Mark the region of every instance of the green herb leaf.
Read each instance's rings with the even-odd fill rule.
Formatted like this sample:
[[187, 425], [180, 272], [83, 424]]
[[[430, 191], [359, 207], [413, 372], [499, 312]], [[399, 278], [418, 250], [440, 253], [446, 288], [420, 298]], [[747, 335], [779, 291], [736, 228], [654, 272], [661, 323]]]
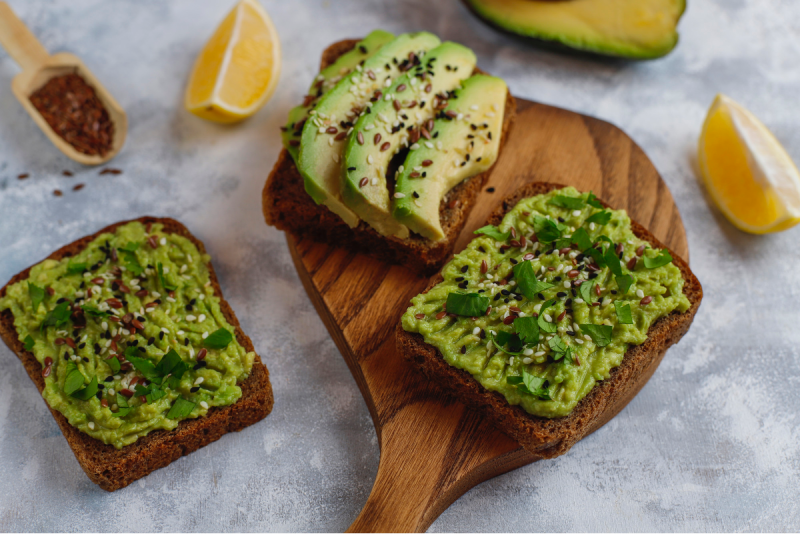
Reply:
[[604, 207], [593, 193], [594, 192], [589, 192], [586, 202], [588, 204], [593, 207], [600, 209], [603, 209]]
[[524, 394], [529, 394], [537, 397], [541, 400], [552, 400], [546, 387], [548, 385], [546, 380], [535, 376], [523, 369], [523, 373], [522, 376], [507, 376], [506, 380], [509, 385], [516, 385], [519, 391]]
[[180, 385], [180, 381], [184, 373], [191, 367], [188, 363], [182, 361], [173, 368], [169, 377], [167, 380], [167, 384], [171, 389], [176, 390]]
[[539, 316], [537, 322], [541, 331], [548, 333], [555, 333], [557, 329], [557, 326], [555, 322], [547, 322], [544, 318], [545, 313], [546, 309], [554, 305], [557, 299], [550, 299], [542, 304], [539, 312]]
[[519, 317], [514, 320], [513, 324], [519, 338], [526, 344], [537, 344], [539, 341], [540, 331], [537, 319], [532, 317]]
[[670, 263], [674, 260], [667, 249], [663, 249], [659, 255], [653, 258], [647, 257], [645, 256], [643, 259], [644, 266], [648, 269], [652, 269], [660, 267]]
[[619, 288], [621, 295], [627, 294], [629, 290], [633, 283], [633, 278], [629, 275], [624, 275], [620, 276], [615, 276], [615, 279]]
[[493, 238], [498, 241], [502, 242], [508, 240], [511, 235], [511, 232], [502, 232], [496, 227], [492, 225], [487, 225], [475, 231], [474, 230], [474, 234], [481, 235], [486, 235]]
[[157, 384], [151, 384], [146, 387], [137, 384], [134, 392], [136, 396], [145, 396], [147, 403], [151, 403], [158, 400], [166, 395], [166, 392]]
[[612, 326], [605, 325], [585, 324], [581, 324], [580, 326], [582, 333], [589, 335], [598, 347], [602, 347], [606, 346], [611, 342], [613, 329]]
[[594, 281], [584, 281], [579, 287], [579, 291], [581, 298], [585, 301], [587, 305], [591, 305], [592, 300], [593, 296], [593, 292], [595, 283]]
[[142, 243], [140, 242], [129, 242], [121, 246], [117, 246], [118, 250], [122, 250], [130, 252], [135, 252], [140, 247]]
[[84, 305], [81, 307], [85, 315], [98, 318], [102, 318], [107, 317], [111, 313], [104, 311], [99, 310], [95, 307], [88, 305]]
[[534, 225], [535, 233], [539, 241], [543, 243], [551, 243], [558, 240], [561, 236], [561, 231], [556, 223], [549, 219], [537, 215], [534, 220]]
[[125, 264], [126, 269], [134, 275], [132, 276], [137, 276], [141, 275], [144, 270], [142, 266], [139, 262], [135, 253], [124, 249], [119, 249], [118, 251], [122, 258]]
[[590, 256], [594, 259], [595, 264], [600, 268], [606, 267], [605, 259], [602, 251], [596, 248], [592, 247], [583, 252]]
[[613, 245], [609, 245], [606, 250], [603, 257], [605, 262], [609, 269], [614, 275], [619, 276], [623, 275], [621, 263]]
[[82, 400], [88, 400], [97, 394], [99, 390], [98, 385], [97, 376], [95, 375], [87, 386], [71, 394], [72, 397]]
[[559, 356], [554, 359], [558, 360], [568, 348], [567, 346], [559, 336], [555, 336], [548, 341], [548, 345], [552, 351]]
[[36, 313], [40, 304], [42, 303], [45, 297], [45, 293], [44, 289], [37, 286], [30, 282], [28, 282], [28, 286], [29, 296], [31, 297], [32, 303], [33, 312]]
[[59, 304], [45, 316], [45, 318], [40, 327], [41, 330], [49, 326], [53, 326], [59, 328], [64, 325], [69, 321], [70, 313], [70, 303], [65, 301]]
[[35, 342], [33, 338], [29, 335], [27, 335], [23, 342], [23, 346], [25, 350], [31, 352], [35, 344]]
[[581, 227], [574, 232], [571, 237], [571, 242], [578, 246], [578, 249], [583, 252], [592, 247], [592, 242], [588, 234], [585, 229]]
[[191, 413], [194, 408], [196, 404], [183, 398], [184, 397], [179, 397], [175, 402], [167, 414], [166, 417], [170, 419], [179, 419], [187, 417]]
[[116, 374], [120, 371], [121, 367], [121, 366], [120, 362], [116, 356], [113, 357], [107, 360], [105, 360], [106, 364], [111, 368], [112, 374]]
[[117, 392], [116, 398], [116, 402], [119, 408], [118, 412], [114, 413], [112, 411], [112, 417], [125, 417], [134, 409], [128, 405], [127, 398]]
[[595, 223], [599, 225], [603, 225], [607, 224], [610, 220], [612, 215], [610, 211], [605, 210], [594, 214], [586, 219], [586, 224]]
[[519, 354], [523, 346], [522, 342], [518, 335], [501, 330], [497, 334], [495, 338], [497, 344], [498, 344], [502, 347], [508, 346], [508, 351], [504, 350], [504, 352], [515, 355]]
[[158, 373], [156, 371], [155, 367], [152, 362], [146, 359], [135, 356], [130, 352], [136, 352], [136, 347], [127, 347], [125, 355], [127, 360], [149, 381], [159, 383], [162, 381], [162, 376]]
[[629, 304], [621, 301], [614, 301], [615, 308], [618, 324], [633, 324], [631, 309]]
[[576, 197], [572, 197], [561, 195], [557, 195], [548, 201], [548, 204], [560, 207], [569, 209], [574, 210], [582, 209], [584, 205], [584, 201], [580, 198]]
[[72, 361], [68, 361], [66, 369], [66, 376], [63, 389], [66, 394], [69, 395], [79, 390], [84, 384], [84, 376], [78, 369], [76, 364]]
[[159, 280], [161, 285], [165, 290], [169, 291], [176, 290], [177, 286], [168, 283], [163, 273], [163, 266], [161, 262], [157, 262], [157, 271]]
[[[507, 354], [514, 356], [521, 354], [522, 353], [518, 350], [522, 348], [522, 344], [518, 336], [501, 330], [494, 335], [489, 331], [486, 333], [497, 349]], [[513, 342], [515, 346], [519, 346], [516, 352], [510, 348], [508, 349], [504, 348], [507, 344], [512, 343], [513, 338], [517, 340]]]
[[532, 300], [536, 297], [538, 293], [551, 288], [555, 286], [546, 282], [537, 280], [531, 262], [527, 261], [523, 261], [513, 267], [514, 278], [517, 282], [517, 286], [526, 298]]
[[[483, 316], [486, 312], [490, 303], [489, 298], [477, 293], [463, 294], [465, 293], [449, 293], [447, 299], [446, 306], [447, 312], [462, 316], [474, 317]], [[204, 342], [205, 346], [211, 348], [224, 348], [232, 339], [232, 335], [226, 329], [220, 329], [208, 336]]]
[[75, 263], [69, 262], [67, 266], [67, 274], [79, 274], [83, 273], [86, 269], [87, 263]]
[[165, 376], [170, 373], [175, 366], [182, 362], [181, 358], [174, 349], [170, 349], [169, 352], [164, 355], [155, 367], [154, 372], [161, 376]]

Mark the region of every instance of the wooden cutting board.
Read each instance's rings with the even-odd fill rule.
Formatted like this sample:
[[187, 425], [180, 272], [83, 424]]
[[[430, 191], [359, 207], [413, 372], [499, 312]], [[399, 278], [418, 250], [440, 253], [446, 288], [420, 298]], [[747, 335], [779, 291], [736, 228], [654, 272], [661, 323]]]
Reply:
[[[412, 297], [425, 288], [428, 279], [368, 257], [289, 235], [288, 243], [297, 271], [310, 297], [351, 370], [373, 417], [381, 452], [377, 477], [367, 502], [349, 531], [423, 531], [459, 496], [482, 481], [538, 459], [493, 427], [485, 419], [442, 394], [396, 352], [394, 329]], [[518, 99], [518, 118], [491, 176], [455, 247], [459, 252], [502, 199], [521, 186], [532, 181], [546, 181], [572, 185], [581, 190], [591, 190], [615, 208], [623, 208], [673, 250], [688, 260], [688, 247], [682, 221], [669, 190], [646, 155], [623, 131], [606, 122], [554, 107]]]

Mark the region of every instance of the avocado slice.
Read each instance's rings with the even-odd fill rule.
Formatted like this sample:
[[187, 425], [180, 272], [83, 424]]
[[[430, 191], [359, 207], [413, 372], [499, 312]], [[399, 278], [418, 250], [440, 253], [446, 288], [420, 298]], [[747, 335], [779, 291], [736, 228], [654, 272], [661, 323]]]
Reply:
[[298, 169], [304, 179], [305, 190], [317, 204], [323, 204], [339, 216], [352, 228], [360, 222], [358, 216], [345, 206], [341, 199], [341, 159], [343, 155], [345, 136], [376, 90], [388, 84], [413, 64], [412, 59], [439, 45], [441, 41], [435, 35], [424, 32], [403, 34], [385, 44], [352, 73], [341, 80], [327, 94], [322, 97], [315, 108], [309, 112], [309, 118], [303, 127], [300, 143], [300, 151], [296, 161]]
[[636, 59], [654, 59], [668, 54], [678, 43], [677, 25], [686, 7], [686, 0], [578, 0], [558, 1], [536, 0], [463, 0], [480, 17], [490, 24], [506, 31], [523, 36], [558, 44], [574, 49], [605, 55]]
[[392, 158], [401, 150], [408, 146], [412, 152], [428, 143], [431, 136], [425, 125], [445, 107], [454, 90], [460, 87], [461, 81], [471, 76], [476, 64], [475, 54], [469, 49], [457, 43], [447, 42], [431, 50], [418, 65], [398, 78], [355, 124], [353, 135], [348, 138], [346, 145], [342, 197], [346, 205], [382, 235], [392, 235], [403, 239], [408, 237], [409, 231], [391, 215], [390, 193], [386, 175]]
[[379, 48], [394, 38], [394, 34], [381, 30], [375, 30], [357, 43], [353, 49], [338, 57], [336, 61], [320, 72], [309, 89], [303, 103], [290, 110], [286, 126], [282, 130], [282, 143], [296, 162], [299, 150], [301, 132], [309, 112], [315, 106], [322, 96], [332, 88], [345, 76], [351, 72], [363, 61], [375, 54]]
[[508, 90], [504, 81], [499, 78], [485, 75], [476, 75], [463, 82], [463, 88], [457, 91], [444, 112], [434, 121], [432, 135], [436, 136], [435, 141], [409, 153], [403, 165], [398, 169], [393, 206], [393, 214], [397, 221], [422, 236], [435, 241], [445, 238], [440, 222], [440, 201], [455, 186], [464, 180], [489, 169], [497, 159]]

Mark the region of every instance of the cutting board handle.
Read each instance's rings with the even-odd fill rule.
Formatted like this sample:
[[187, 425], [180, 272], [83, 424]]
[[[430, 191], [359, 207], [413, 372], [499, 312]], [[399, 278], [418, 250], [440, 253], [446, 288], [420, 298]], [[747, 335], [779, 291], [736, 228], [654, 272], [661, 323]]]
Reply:
[[49, 53], [34, 35], [18, 17], [6, 2], [0, 0], [0, 43], [14, 60], [25, 70], [35, 70], [42, 66], [49, 57]]

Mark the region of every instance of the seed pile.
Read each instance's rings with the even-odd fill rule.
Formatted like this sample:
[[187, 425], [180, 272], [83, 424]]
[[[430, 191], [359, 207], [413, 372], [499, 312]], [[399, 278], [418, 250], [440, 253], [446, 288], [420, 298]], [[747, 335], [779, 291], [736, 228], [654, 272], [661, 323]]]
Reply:
[[92, 156], [103, 156], [109, 152], [113, 143], [114, 129], [107, 110], [92, 87], [79, 75], [73, 73], [54, 77], [30, 96], [30, 101], [54, 131], [79, 152]]

